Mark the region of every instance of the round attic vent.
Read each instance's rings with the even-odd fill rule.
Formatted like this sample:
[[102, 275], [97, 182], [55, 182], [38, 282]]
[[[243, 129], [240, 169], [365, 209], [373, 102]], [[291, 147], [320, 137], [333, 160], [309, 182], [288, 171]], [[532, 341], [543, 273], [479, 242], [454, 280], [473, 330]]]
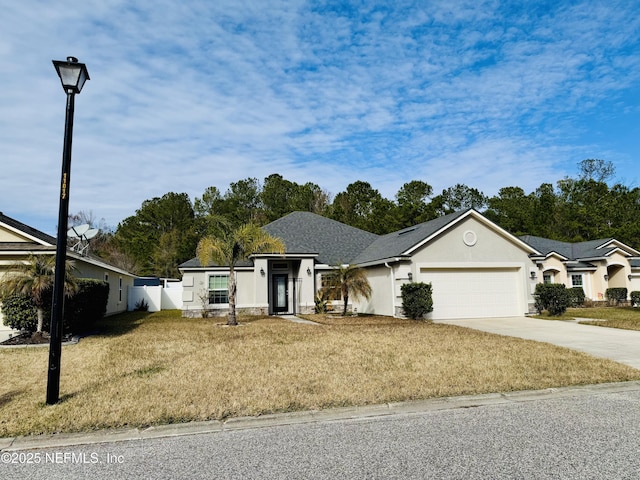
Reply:
[[463, 233], [463, 240], [466, 245], [470, 247], [475, 245], [477, 241], [477, 236], [475, 232], [470, 230], [468, 230]]

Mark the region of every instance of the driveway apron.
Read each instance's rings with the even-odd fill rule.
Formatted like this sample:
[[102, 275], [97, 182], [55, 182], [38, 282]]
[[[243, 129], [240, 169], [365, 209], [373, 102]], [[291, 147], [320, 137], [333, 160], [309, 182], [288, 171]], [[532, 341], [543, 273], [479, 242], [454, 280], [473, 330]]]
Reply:
[[451, 324], [497, 334], [544, 342], [584, 352], [594, 356], [606, 358], [640, 369], [640, 331], [636, 331], [585, 325], [572, 321], [559, 321], [543, 320], [526, 317], [516, 317], [513, 318], [457, 319], [453, 320], [436, 320], [435, 323]]

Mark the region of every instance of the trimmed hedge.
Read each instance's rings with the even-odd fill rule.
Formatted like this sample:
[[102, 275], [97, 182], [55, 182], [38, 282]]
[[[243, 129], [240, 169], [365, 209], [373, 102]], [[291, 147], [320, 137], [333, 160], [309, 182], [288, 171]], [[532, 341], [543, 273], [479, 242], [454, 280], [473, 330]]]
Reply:
[[[37, 328], [37, 309], [29, 297], [22, 295], [12, 295], [2, 299], [2, 304], [1, 308], [3, 316], [3, 323], [13, 329], [24, 330], [31, 332], [35, 332]], [[45, 326], [48, 330], [49, 324], [49, 318], [45, 315]]]
[[[105, 315], [107, 306], [109, 291], [108, 283], [92, 279], [77, 279], [78, 290], [72, 298], [65, 298], [64, 307], [63, 331], [65, 334], [72, 333], [78, 333], [89, 330], [94, 323]], [[30, 298], [26, 296], [19, 295], [9, 297], [2, 300], [2, 309], [5, 324], [13, 328], [30, 332], [35, 332], [37, 327], [37, 310]], [[50, 320], [52, 304], [51, 291], [44, 306], [44, 314], [43, 331], [50, 331]]]
[[605, 296], [608, 301], [611, 305], [617, 305], [621, 302], [627, 301], [627, 295], [628, 291], [627, 288], [607, 288], [605, 292]]
[[100, 280], [90, 279], [77, 279], [78, 290], [74, 296], [65, 300], [65, 323], [66, 331], [76, 333], [88, 330], [94, 323], [104, 317], [106, 313], [109, 294], [109, 283]]
[[433, 311], [432, 287], [431, 283], [427, 284], [422, 282], [418, 282], [414, 283], [406, 283], [401, 286], [402, 305], [405, 315], [410, 318], [415, 320], [424, 318], [425, 315]]
[[640, 291], [634, 291], [630, 292], [631, 305], [634, 306], [640, 306]]
[[560, 316], [564, 314], [569, 306], [571, 301], [570, 293], [569, 292], [564, 284], [552, 284], [538, 283], [536, 286], [534, 295], [535, 303], [535, 307], [540, 315], [545, 309], [551, 316]]

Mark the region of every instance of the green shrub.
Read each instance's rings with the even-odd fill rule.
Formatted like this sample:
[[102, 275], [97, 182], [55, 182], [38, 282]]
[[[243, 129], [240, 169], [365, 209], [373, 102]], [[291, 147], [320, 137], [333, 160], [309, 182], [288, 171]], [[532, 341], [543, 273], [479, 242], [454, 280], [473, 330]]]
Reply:
[[536, 286], [534, 295], [536, 311], [541, 314], [545, 309], [551, 316], [560, 316], [565, 313], [570, 304], [570, 295], [564, 284], [552, 284], [538, 283]]
[[[64, 309], [63, 334], [78, 333], [89, 330], [94, 323], [105, 315], [108, 301], [109, 287], [106, 282], [90, 279], [77, 279], [77, 292], [73, 297], [64, 299]], [[35, 333], [37, 326], [37, 310], [30, 298], [25, 296], [12, 296], [2, 301], [2, 310], [4, 317], [4, 323], [13, 328]], [[43, 330], [49, 333], [52, 304], [51, 293], [43, 307], [44, 317]]]
[[316, 314], [326, 313], [328, 308], [327, 305], [328, 301], [324, 292], [321, 290], [316, 293], [314, 300], [315, 305], [314, 306], [314, 310]]
[[582, 287], [574, 287], [567, 290], [569, 297], [569, 303], [571, 307], [578, 307], [583, 306], [586, 297], [584, 291]]
[[65, 326], [64, 331], [67, 333], [77, 333], [89, 330], [97, 320], [103, 318], [106, 313], [109, 293], [109, 287], [108, 283], [100, 280], [90, 279], [78, 279], [77, 282], [78, 289], [75, 295], [71, 298], [65, 300]]
[[[2, 299], [2, 305], [3, 323], [8, 326], [14, 329], [35, 332], [37, 327], [37, 310], [30, 297], [23, 295], [12, 295]], [[48, 327], [48, 315], [45, 314], [46, 329]]]
[[149, 307], [148, 303], [147, 302], [143, 297], [142, 299], [138, 300], [135, 305], [133, 310], [136, 311], [148, 311]]
[[608, 301], [610, 305], [617, 305], [621, 302], [626, 301], [627, 297], [627, 288], [608, 288], [605, 292], [605, 296]]
[[432, 287], [431, 283], [427, 284], [420, 282], [414, 283], [406, 283], [401, 286], [402, 305], [405, 315], [412, 319], [422, 319], [428, 313], [433, 311]]
[[640, 291], [634, 291], [630, 292], [630, 297], [632, 306], [640, 306]]

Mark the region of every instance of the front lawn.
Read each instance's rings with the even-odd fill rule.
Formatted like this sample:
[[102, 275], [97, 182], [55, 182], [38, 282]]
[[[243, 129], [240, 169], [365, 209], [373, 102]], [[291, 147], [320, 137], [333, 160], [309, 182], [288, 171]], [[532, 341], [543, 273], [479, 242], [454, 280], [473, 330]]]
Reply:
[[595, 320], [583, 321], [579, 323], [600, 326], [632, 330], [640, 330], [640, 308], [626, 307], [595, 307], [593, 308], [576, 308], [568, 309], [566, 315], [570, 317], [579, 318], [589, 318]]
[[102, 325], [103, 333], [82, 339], [79, 344], [62, 347], [61, 403], [53, 406], [45, 406], [48, 348], [0, 349], [0, 436], [83, 431], [105, 428], [132, 427], [341, 406], [372, 404], [424, 398], [520, 390], [640, 379], [640, 371], [617, 363], [551, 345], [495, 335], [454, 326], [380, 317], [355, 317], [345, 318], [311, 316], [322, 325], [297, 324], [274, 318], [240, 318], [241, 327], [220, 326], [221, 319], [182, 319], [178, 310], [153, 313], [133, 312], [106, 319]]

